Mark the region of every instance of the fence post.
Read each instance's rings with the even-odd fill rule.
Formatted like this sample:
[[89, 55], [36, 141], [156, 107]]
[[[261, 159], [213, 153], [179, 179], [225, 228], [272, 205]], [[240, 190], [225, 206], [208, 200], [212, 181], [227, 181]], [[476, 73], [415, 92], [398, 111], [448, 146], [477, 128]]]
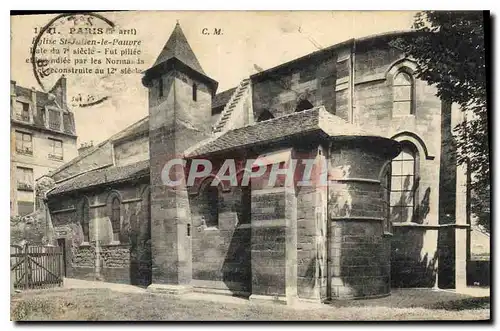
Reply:
[[28, 244], [27, 242], [24, 246], [23, 255], [24, 260], [25, 278], [24, 276], [25, 284], [24, 288], [26, 291], [29, 287], [29, 276], [28, 276], [30, 271], [28, 270], [29, 260], [28, 248]]

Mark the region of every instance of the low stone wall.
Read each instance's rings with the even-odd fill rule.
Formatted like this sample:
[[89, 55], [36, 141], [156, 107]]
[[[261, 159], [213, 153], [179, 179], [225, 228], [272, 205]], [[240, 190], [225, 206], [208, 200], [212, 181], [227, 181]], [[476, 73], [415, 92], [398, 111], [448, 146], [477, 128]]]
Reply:
[[131, 284], [131, 276], [130, 249], [129, 245], [108, 245], [99, 247], [99, 259], [97, 259], [96, 246], [92, 245], [83, 245], [72, 249], [72, 259], [70, 268], [68, 268], [68, 274], [75, 278], [92, 280], [97, 279], [110, 282], [126, 283]]

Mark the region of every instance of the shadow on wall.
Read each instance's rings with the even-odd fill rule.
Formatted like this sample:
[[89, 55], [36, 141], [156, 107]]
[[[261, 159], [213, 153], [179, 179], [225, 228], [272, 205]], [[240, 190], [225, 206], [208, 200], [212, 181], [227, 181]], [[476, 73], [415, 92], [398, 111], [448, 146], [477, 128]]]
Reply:
[[393, 222], [410, 222], [418, 224], [423, 224], [430, 210], [430, 194], [431, 190], [428, 186], [420, 203], [416, 204], [415, 194], [418, 192], [420, 178], [417, 178], [411, 186], [412, 176], [406, 176], [404, 182], [402, 190], [399, 192], [400, 196], [396, 204], [391, 203], [392, 208], [390, 217]]
[[150, 193], [148, 188], [143, 194], [143, 199], [140, 207], [131, 213], [130, 220], [129, 242], [130, 244], [130, 284], [134, 285], [147, 287], [152, 281], [152, 267], [151, 244], [150, 240], [151, 236], [150, 217]]
[[[424, 248], [424, 237], [426, 234], [426, 228], [412, 227], [400, 227], [394, 226], [393, 233], [391, 253], [391, 283], [393, 287], [433, 287], [435, 284], [437, 270], [438, 250], [431, 255], [427, 252], [422, 256], [421, 252]], [[414, 215], [409, 219], [409, 215], [401, 215], [393, 211], [391, 214], [391, 220], [406, 220], [418, 224], [423, 224], [430, 210], [430, 196], [431, 190], [429, 186], [425, 191], [423, 198], [415, 208]], [[412, 191], [414, 192], [418, 186], [418, 180], [417, 180]], [[410, 209], [403, 208], [400, 210], [408, 212]], [[409, 181], [405, 179], [405, 188]]]
[[242, 292], [251, 293], [251, 227], [247, 226], [242, 227], [237, 225], [245, 224], [250, 224], [251, 211], [250, 206], [251, 202], [250, 191], [251, 190], [239, 187], [233, 189], [233, 202], [231, 210], [237, 218], [237, 224], [232, 234], [228, 233], [231, 237], [224, 260], [222, 267], [222, 275], [224, 283], [233, 294], [237, 295]]

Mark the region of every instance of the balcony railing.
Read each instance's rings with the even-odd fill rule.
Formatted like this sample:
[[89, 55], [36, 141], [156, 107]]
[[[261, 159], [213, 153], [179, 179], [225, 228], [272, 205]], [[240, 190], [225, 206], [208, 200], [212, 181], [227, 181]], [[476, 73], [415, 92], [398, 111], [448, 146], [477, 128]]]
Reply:
[[23, 147], [25, 148], [20, 147], [16, 147], [16, 151], [18, 154], [33, 155], [33, 151], [32, 148], [28, 147]]
[[33, 185], [29, 183], [19, 182], [18, 181], [17, 186], [18, 190], [29, 191], [33, 191]]
[[63, 156], [62, 155], [52, 154], [48, 154], [49, 159], [58, 160], [63, 160]]
[[49, 121], [49, 127], [50, 129], [59, 130], [61, 129], [61, 125], [60, 122], [56, 121]]
[[29, 114], [16, 114], [16, 119], [22, 121], [28, 122], [30, 121]]

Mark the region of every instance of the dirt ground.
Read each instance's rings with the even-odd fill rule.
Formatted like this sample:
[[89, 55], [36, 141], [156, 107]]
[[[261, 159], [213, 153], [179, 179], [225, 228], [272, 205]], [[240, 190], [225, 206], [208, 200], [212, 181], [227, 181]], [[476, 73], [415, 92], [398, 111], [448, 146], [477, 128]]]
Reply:
[[329, 305], [315, 305], [295, 307], [273, 304], [257, 304], [250, 301], [237, 298], [194, 293], [185, 298], [139, 291], [118, 291], [102, 287], [100, 288], [63, 288], [52, 290], [27, 291], [11, 295], [11, 320], [20, 321], [60, 320], [81, 321], [146, 321], [150, 320], [171, 321], [217, 321], [221, 320], [246, 321], [266, 320], [279, 321], [356, 321], [379, 320], [391, 321], [396, 320], [490, 320], [490, 296], [475, 297], [453, 293], [418, 290], [401, 291], [390, 297], [372, 300], [336, 301]]

